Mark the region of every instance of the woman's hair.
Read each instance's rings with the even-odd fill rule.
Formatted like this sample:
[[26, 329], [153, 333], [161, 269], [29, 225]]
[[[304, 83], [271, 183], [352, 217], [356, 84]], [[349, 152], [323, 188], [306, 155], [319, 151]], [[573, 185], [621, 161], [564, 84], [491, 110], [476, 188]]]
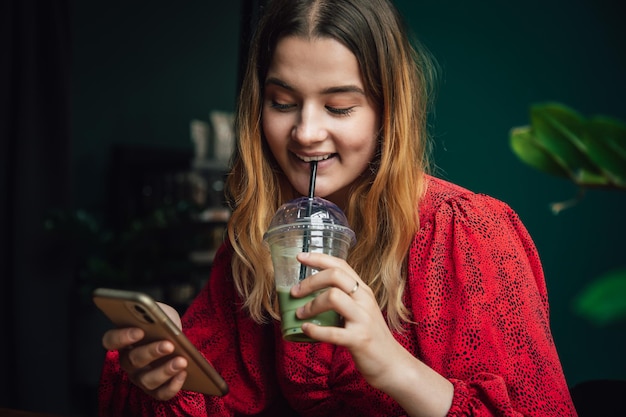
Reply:
[[417, 53], [417, 42], [411, 43], [397, 10], [388, 0], [270, 0], [254, 36], [239, 98], [236, 120], [238, 142], [226, 188], [227, 196], [233, 211], [228, 227], [228, 236], [234, 251], [232, 270], [234, 282], [252, 318], [258, 322], [267, 321], [267, 311], [272, 317], [279, 318], [273, 279], [273, 272], [269, 251], [262, 238], [274, 213], [281, 204], [298, 195], [282, 173], [268, 147], [262, 131], [261, 119], [264, 81], [278, 41], [287, 35], [308, 38], [331, 38], [346, 46], [357, 58], [367, 94], [381, 111], [381, 127], [377, 154], [367, 170], [353, 184], [345, 211], [351, 226], [357, 235], [357, 242], [349, 253], [348, 262], [373, 291], [392, 328], [400, 330], [403, 321], [410, 320], [410, 314], [402, 301], [407, 275], [407, 253], [419, 225], [417, 206], [424, 189], [424, 174], [427, 168], [426, 144], [427, 106], [432, 69], [426, 52]]

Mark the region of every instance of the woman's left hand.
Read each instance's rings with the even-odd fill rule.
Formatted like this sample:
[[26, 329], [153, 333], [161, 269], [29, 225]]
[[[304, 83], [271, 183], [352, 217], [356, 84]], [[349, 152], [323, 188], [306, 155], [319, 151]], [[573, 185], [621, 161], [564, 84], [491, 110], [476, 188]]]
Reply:
[[358, 369], [370, 385], [377, 387], [384, 386], [389, 373], [398, 368], [398, 360], [406, 356], [408, 352], [396, 341], [387, 325], [372, 291], [349, 265], [342, 259], [319, 253], [303, 253], [298, 255], [298, 259], [301, 263], [321, 271], [301, 281], [300, 285], [292, 287], [291, 294], [295, 297], [302, 297], [320, 290], [327, 289], [297, 311], [297, 318], [306, 319], [328, 310], [334, 310], [344, 318], [344, 327], [318, 326], [307, 322], [302, 326], [304, 333], [316, 340], [346, 347], [350, 352]]

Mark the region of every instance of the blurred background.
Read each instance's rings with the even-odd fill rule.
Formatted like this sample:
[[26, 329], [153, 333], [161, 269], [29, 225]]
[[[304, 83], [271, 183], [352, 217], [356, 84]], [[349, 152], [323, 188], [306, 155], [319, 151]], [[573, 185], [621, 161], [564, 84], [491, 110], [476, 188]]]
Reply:
[[[96, 386], [103, 354], [99, 338], [108, 324], [90, 302], [89, 291], [98, 285], [144, 289], [183, 310], [209, 274], [213, 250], [219, 244], [228, 215], [221, 196], [226, 159], [232, 145], [232, 121], [242, 59], [260, 1], [220, 2], [193, 0], [184, 2], [148, 1], [8, 0], [0, 8], [0, 406], [72, 416], [96, 416]], [[554, 216], [548, 204], [573, 198], [579, 191], [568, 181], [536, 172], [518, 160], [509, 147], [509, 130], [529, 123], [529, 106], [550, 100], [563, 103], [586, 115], [603, 114], [626, 121], [626, 36], [618, 1], [547, 0], [466, 2], [459, 0], [427, 2], [395, 1], [413, 32], [429, 49], [441, 67], [432, 119], [433, 160], [438, 176], [510, 203], [528, 228], [542, 256], [550, 298], [553, 334], [570, 387], [592, 379], [626, 379], [626, 326], [622, 321], [600, 326], [576, 314], [572, 302], [595, 277], [626, 264], [624, 237], [626, 230], [626, 193], [591, 189], [577, 205]]]

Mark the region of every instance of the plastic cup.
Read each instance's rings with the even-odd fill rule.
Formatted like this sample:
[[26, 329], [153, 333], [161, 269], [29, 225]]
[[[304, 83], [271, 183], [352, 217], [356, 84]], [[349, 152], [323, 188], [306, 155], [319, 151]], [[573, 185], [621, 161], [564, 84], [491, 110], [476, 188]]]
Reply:
[[275, 283], [280, 307], [282, 335], [285, 340], [299, 342], [311, 342], [316, 341], [303, 334], [301, 327], [304, 322], [309, 322], [324, 326], [337, 326], [341, 323], [338, 314], [333, 311], [327, 311], [306, 320], [301, 320], [296, 317], [296, 309], [313, 299], [317, 293], [301, 298], [295, 298], [290, 295], [290, 289], [305, 277], [317, 273], [316, 269], [305, 267], [296, 259], [296, 254], [307, 251], [325, 253], [345, 260], [349, 249], [355, 241], [355, 234], [349, 227], [344, 213], [333, 203], [319, 197], [312, 198], [302, 197], [286, 203], [277, 210], [264, 237], [265, 242], [269, 245], [274, 269]]

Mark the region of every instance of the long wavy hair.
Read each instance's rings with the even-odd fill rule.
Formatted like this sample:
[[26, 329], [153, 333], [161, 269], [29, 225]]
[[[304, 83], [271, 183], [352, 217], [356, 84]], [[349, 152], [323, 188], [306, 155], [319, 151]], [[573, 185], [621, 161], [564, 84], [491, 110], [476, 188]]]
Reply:
[[427, 107], [433, 71], [429, 56], [416, 41], [410, 39], [396, 8], [387, 0], [270, 0], [255, 32], [239, 98], [236, 119], [237, 144], [226, 186], [227, 197], [233, 211], [228, 226], [228, 237], [234, 251], [231, 265], [234, 283], [251, 317], [260, 323], [279, 317], [273, 280], [273, 270], [268, 248], [263, 242], [263, 236], [274, 213], [281, 204], [298, 195], [282, 173], [268, 147], [262, 129], [261, 119], [264, 82], [277, 42], [288, 35], [309, 38], [332, 38], [347, 47], [357, 57], [366, 91], [381, 111], [381, 128], [377, 153], [368, 170], [353, 184], [345, 212], [358, 240], [349, 253], [348, 262], [371, 288], [392, 329], [401, 329], [403, 322], [410, 320], [410, 313], [403, 303], [403, 294], [407, 277], [407, 256], [410, 245], [419, 227], [418, 202], [424, 191], [424, 174], [427, 168]]

